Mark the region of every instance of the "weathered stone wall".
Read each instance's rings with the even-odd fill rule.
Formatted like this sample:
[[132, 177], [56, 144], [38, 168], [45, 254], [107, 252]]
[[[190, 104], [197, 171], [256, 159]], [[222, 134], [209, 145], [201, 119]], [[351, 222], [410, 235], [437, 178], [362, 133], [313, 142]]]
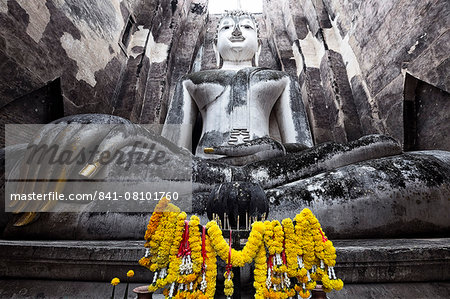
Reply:
[[[297, 76], [303, 89], [303, 100], [308, 111], [315, 142], [320, 143], [331, 140], [340, 142], [353, 140], [370, 133], [385, 133], [403, 142], [405, 74], [409, 73], [416, 78], [442, 90], [443, 96], [437, 91], [426, 96], [438, 99], [435, 106], [429, 105], [427, 113], [417, 116], [423, 119], [427, 115], [434, 115], [439, 118], [436, 122], [435, 132], [431, 132], [428, 128], [417, 128], [417, 133], [431, 136], [422, 136], [422, 140], [436, 138], [437, 132], [446, 128], [444, 124], [448, 116], [442, 115], [440, 103], [449, 101], [448, 95], [450, 79], [448, 75], [450, 46], [449, 18], [450, 8], [447, 1], [435, 0], [417, 2], [376, 0], [370, 1], [323, 0], [287, 0], [276, 2], [267, 0], [265, 4], [266, 21], [271, 20], [273, 29], [273, 38], [282, 69]], [[444, 145], [431, 142], [419, 148], [438, 149], [450, 149]], [[417, 92], [417, 98], [424, 96]]]
[[347, 69], [341, 52], [328, 46], [324, 38], [325, 30], [333, 27], [325, 8], [321, 1], [303, 0], [283, 0], [280, 7], [280, 2], [266, 1], [266, 13], [273, 23], [274, 31], [274, 38], [278, 51], [283, 70], [297, 77], [304, 93], [302, 98], [308, 113], [315, 143], [319, 144], [328, 141], [344, 142], [354, 140], [363, 135], [360, 118], [357, 112], [353, 93], [348, 78]]
[[[81, 113], [105, 113], [119, 115], [137, 122], [143, 120], [158, 121], [161, 102], [165, 88], [170, 83], [169, 50], [181, 34], [181, 30], [190, 11], [191, 1], [149, 0], [102, 0], [98, 1], [78, 0], [55, 0], [37, 1], [9, 0], [0, 2], [0, 25], [2, 29], [0, 33], [0, 108], [9, 107], [0, 111], [5, 114], [9, 111], [43, 109], [37, 104], [23, 106], [24, 98], [58, 78], [64, 105], [64, 114], [69, 115]], [[133, 23], [127, 40], [123, 37], [131, 14]], [[48, 121], [48, 117], [28, 119], [27, 122], [37, 122]], [[9, 117], [9, 121], [21, 122], [22, 118], [19, 114]]]
[[[343, 51], [345, 46], [348, 51], [341, 52], [346, 60], [354, 54], [358, 63], [356, 68], [349, 76], [355, 98], [360, 118], [363, 123], [362, 115], [372, 115], [375, 121], [364, 125], [364, 133], [372, 128], [390, 135], [403, 142], [403, 107], [405, 80], [405, 74], [408, 73], [417, 78], [446, 92], [450, 91], [450, 79], [448, 75], [450, 46], [450, 6], [448, 1], [442, 0], [410, 1], [357, 0], [353, 1], [339, 0], [323, 0], [334, 30], [340, 29], [334, 33], [346, 43], [340, 46]], [[438, 115], [442, 107], [438, 106], [427, 112], [432, 115]], [[436, 132], [441, 131], [441, 127], [435, 127]], [[449, 102], [448, 93], [446, 98]]]
[[66, 114], [85, 112], [111, 112], [121, 71], [126, 61], [126, 56], [119, 46], [118, 42], [130, 11], [137, 1], [99, 1], [75, 0], [64, 1], [58, 0], [39, 1], [9, 0], [0, 3], [0, 58], [2, 65], [0, 75], [0, 106], [4, 106], [12, 101], [46, 85], [50, 81], [60, 78]]
[[[28, 1], [20, 0], [9, 0], [0, 2], [0, 108], [9, 104], [7, 111], [43, 109], [35, 101], [31, 108], [22, 105], [27, 96], [58, 78], [66, 115], [89, 112], [116, 114], [138, 123], [160, 123], [164, 120], [168, 103], [177, 80], [188, 72], [214, 68], [216, 63], [212, 46], [219, 16], [207, 14], [208, 0], [116, 0], [112, 1], [64, 0]], [[440, 101], [447, 101], [449, 88], [449, 6], [445, 0], [430, 0], [417, 2], [372, 0], [368, 1], [324, 0], [265, 0], [263, 14], [257, 15], [261, 34], [262, 48], [260, 66], [283, 70], [297, 78], [302, 90], [302, 98], [308, 113], [315, 143], [350, 141], [371, 133], [385, 133], [403, 142], [405, 74], [409, 73], [416, 78], [444, 91]], [[135, 21], [127, 47], [120, 48], [119, 43], [131, 13]], [[439, 115], [439, 105], [430, 105], [426, 115]], [[432, 140], [425, 134], [429, 129], [421, 128], [422, 140]], [[445, 114], [438, 123], [445, 122]]]

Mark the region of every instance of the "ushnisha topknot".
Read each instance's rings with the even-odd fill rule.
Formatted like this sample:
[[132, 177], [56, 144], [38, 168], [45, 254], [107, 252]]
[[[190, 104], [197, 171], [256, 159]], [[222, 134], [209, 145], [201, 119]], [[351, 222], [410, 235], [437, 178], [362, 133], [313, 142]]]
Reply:
[[255, 18], [251, 13], [241, 10], [225, 10], [225, 13], [223, 14], [222, 15], [218, 22], [216, 30], [216, 34], [215, 38], [217, 39], [218, 35], [218, 31], [219, 29], [220, 23], [224, 18], [228, 17], [237, 18], [242, 16], [246, 16], [250, 18], [251, 18], [255, 25], [256, 26], [257, 36], [259, 36], [259, 25]]

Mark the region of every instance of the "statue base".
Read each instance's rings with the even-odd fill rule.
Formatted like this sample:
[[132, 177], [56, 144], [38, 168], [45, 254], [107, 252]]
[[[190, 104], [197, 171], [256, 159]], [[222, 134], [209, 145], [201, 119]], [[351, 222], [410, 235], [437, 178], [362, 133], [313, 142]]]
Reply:
[[[0, 277], [0, 294], [8, 298], [23, 297], [24, 282], [26, 284], [27, 296], [36, 298], [39, 293], [51, 298], [64, 295], [75, 298], [85, 297], [96, 298], [104, 298], [111, 294], [111, 278], [124, 275], [132, 268], [136, 275], [130, 279], [130, 289], [152, 282], [152, 272], [136, 264], [144, 252], [142, 241], [20, 241], [0, 240]], [[341, 292], [331, 292], [330, 297], [337, 298], [367, 298], [368, 294], [378, 294], [378, 297], [393, 298], [398, 295], [401, 288], [409, 298], [417, 298], [426, 294], [431, 298], [447, 298], [450, 276], [450, 260], [446, 257], [450, 247], [450, 238], [439, 239], [388, 239], [366, 240], [338, 240], [334, 241], [339, 259], [336, 272], [346, 284]], [[115, 294], [123, 294], [126, 284], [119, 284]], [[429, 281], [434, 281], [434, 288], [430, 287]], [[414, 292], [420, 290], [420, 294]]]

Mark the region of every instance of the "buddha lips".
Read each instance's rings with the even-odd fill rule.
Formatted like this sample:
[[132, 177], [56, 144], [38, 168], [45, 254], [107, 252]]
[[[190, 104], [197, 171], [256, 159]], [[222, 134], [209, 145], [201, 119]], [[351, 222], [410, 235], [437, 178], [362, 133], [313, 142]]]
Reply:
[[232, 267], [239, 267], [254, 262], [254, 278], [255, 298], [289, 298], [297, 295], [302, 298], [309, 298], [318, 281], [322, 282], [325, 291], [338, 290], [343, 289], [343, 282], [335, 276], [336, 251], [332, 243], [325, 235], [318, 221], [309, 209], [305, 209], [292, 220], [284, 219], [281, 223], [277, 220], [253, 223], [248, 239], [243, 249], [238, 251], [232, 248], [232, 244], [223, 237], [222, 231], [215, 221], [210, 221], [203, 228], [198, 217], [194, 215], [186, 222], [186, 214], [165, 200], [161, 200], [150, 219], [145, 236], [146, 254], [138, 263], [154, 272], [153, 283], [148, 287], [152, 293], [161, 287], [166, 298], [215, 298], [217, 267], [216, 255], [220, 257], [227, 265], [224, 275], [224, 293], [229, 299], [234, 292]]

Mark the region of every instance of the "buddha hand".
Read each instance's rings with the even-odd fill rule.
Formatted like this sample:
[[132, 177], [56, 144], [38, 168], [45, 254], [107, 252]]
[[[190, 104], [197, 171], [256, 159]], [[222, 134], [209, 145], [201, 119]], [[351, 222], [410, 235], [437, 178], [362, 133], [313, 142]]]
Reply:
[[248, 142], [230, 146], [219, 146], [212, 148], [205, 148], [204, 152], [208, 154], [224, 155], [225, 156], [216, 160], [216, 161], [236, 166], [243, 166], [251, 163], [285, 155], [286, 151], [284, 147], [280, 142], [268, 137], [264, 137], [262, 138], [255, 139]]

